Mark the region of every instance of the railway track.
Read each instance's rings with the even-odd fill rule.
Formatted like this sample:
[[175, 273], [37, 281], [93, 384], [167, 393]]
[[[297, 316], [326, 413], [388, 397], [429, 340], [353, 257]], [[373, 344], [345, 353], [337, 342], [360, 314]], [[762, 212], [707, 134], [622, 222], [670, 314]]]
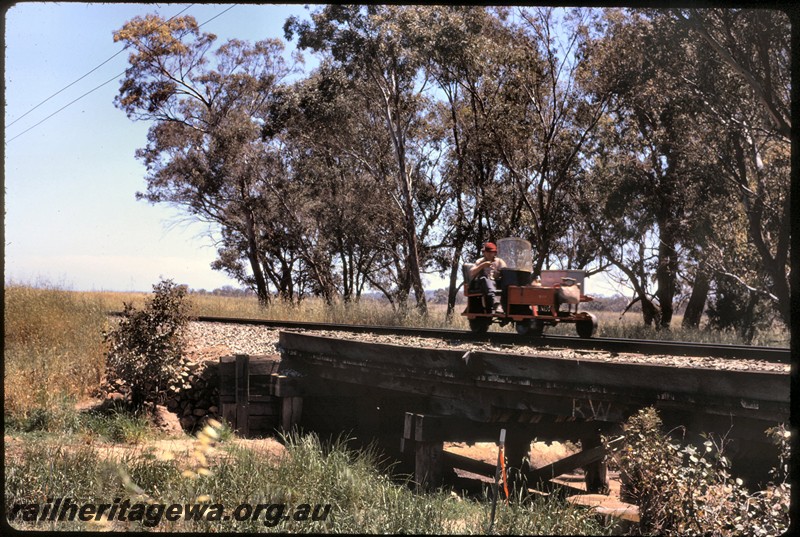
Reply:
[[596, 338], [586, 339], [570, 336], [545, 335], [540, 337], [521, 336], [513, 333], [491, 332], [481, 335], [461, 330], [393, 327], [380, 326], [335, 324], [311, 322], [287, 321], [205, 316], [199, 316], [194, 319], [199, 322], [251, 325], [278, 328], [344, 332], [432, 338], [464, 342], [486, 342], [497, 345], [520, 345], [555, 348], [602, 351], [614, 353], [635, 353], [657, 355], [689, 356], [755, 360], [776, 363], [791, 363], [791, 353], [789, 348], [695, 343], [671, 341], [641, 340], [613, 338]]

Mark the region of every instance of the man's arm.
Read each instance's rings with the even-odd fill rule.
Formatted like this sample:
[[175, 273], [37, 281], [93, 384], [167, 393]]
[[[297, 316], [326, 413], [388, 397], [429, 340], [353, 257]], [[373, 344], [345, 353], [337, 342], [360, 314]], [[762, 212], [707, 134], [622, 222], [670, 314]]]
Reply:
[[481, 272], [489, 263], [488, 261], [484, 260], [479, 260], [475, 264], [470, 271], [470, 280], [471, 280], [478, 276]]

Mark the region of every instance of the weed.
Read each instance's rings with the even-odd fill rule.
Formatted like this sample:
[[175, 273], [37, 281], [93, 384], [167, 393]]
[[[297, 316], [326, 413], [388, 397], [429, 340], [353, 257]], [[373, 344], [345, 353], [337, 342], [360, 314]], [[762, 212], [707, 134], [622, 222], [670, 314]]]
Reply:
[[108, 411], [93, 411], [86, 413], [82, 416], [82, 428], [84, 432], [97, 435], [104, 440], [116, 443], [136, 444], [153, 436], [155, 432], [150, 422], [142, 412], [132, 412], [119, 408], [113, 408]]

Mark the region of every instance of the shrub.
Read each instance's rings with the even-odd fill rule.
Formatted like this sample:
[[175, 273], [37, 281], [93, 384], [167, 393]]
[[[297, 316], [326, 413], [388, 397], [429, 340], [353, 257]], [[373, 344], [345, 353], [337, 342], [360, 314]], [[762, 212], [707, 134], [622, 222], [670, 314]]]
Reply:
[[662, 423], [655, 409], [647, 408], [628, 419], [624, 429], [624, 444], [615, 456], [626, 493], [623, 497], [638, 504], [640, 512], [640, 530], [642, 534], [658, 533], [664, 535], [739, 535], [746, 529], [751, 535], [776, 535], [788, 530], [789, 519], [789, 485], [785, 482], [788, 468], [785, 463], [789, 455], [788, 432], [781, 426], [766, 431], [781, 448], [779, 466], [773, 473], [773, 480], [783, 479], [778, 483], [771, 483], [766, 490], [750, 493], [739, 479], [732, 479], [728, 471], [729, 463], [718, 445], [709, 438], [701, 451], [691, 444], [684, 447], [672, 442], [661, 428]]
[[131, 402], [134, 409], [141, 409], [145, 403], [160, 403], [169, 389], [178, 390], [185, 386], [182, 380], [186, 375], [186, 361], [183, 357], [184, 343], [184, 332], [189, 319], [189, 306], [185, 299], [187, 292], [186, 287], [177, 285], [170, 280], [164, 280], [153, 286], [154, 295], [145, 301], [143, 310], [137, 310], [129, 303], [124, 303], [124, 310], [118, 327], [104, 335], [109, 347], [107, 358], [107, 372], [109, 380], [121, 379], [130, 391]]

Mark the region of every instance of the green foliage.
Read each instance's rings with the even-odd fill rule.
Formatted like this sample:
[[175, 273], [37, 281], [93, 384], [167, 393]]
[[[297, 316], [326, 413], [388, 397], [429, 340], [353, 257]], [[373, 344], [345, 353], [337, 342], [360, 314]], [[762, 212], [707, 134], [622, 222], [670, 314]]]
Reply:
[[[499, 501], [495, 522], [492, 528], [492, 533], [522, 535], [592, 535], [613, 534], [614, 524], [604, 525], [599, 522], [599, 518], [590, 510], [563, 500], [556, 494], [544, 496], [536, 494], [524, 494], [518, 483], [516, 496], [509, 499], [510, 503], [506, 505]], [[487, 520], [489, 516], [489, 504], [491, 500], [486, 489], [484, 496]]]
[[98, 411], [88, 412], [81, 416], [81, 431], [86, 434], [95, 435], [104, 440], [116, 443], [136, 444], [154, 435], [154, 430], [147, 417], [140, 413], [132, 413], [123, 409], [113, 408], [109, 411], [102, 412]]
[[107, 361], [109, 379], [121, 379], [130, 390], [133, 407], [139, 409], [147, 402], [159, 402], [167, 389], [179, 390], [184, 386], [182, 377], [186, 375], [186, 361], [183, 356], [184, 344], [184, 331], [189, 319], [189, 305], [185, 299], [187, 291], [185, 286], [176, 285], [170, 280], [164, 280], [153, 286], [154, 294], [146, 303], [144, 309], [138, 310], [128, 303], [124, 304], [123, 316], [117, 328], [105, 334], [105, 339], [109, 346]]
[[749, 291], [737, 282], [732, 282], [730, 278], [721, 277], [716, 279], [716, 294], [707, 311], [709, 326], [716, 330], [735, 330], [747, 342], [753, 341], [757, 333], [765, 331], [776, 321], [776, 313], [765, 299], [757, 294]]
[[778, 469], [774, 475], [784, 480], [770, 485], [766, 490], [750, 493], [739, 479], [732, 479], [729, 470], [729, 463], [713, 440], [709, 438], [701, 450], [692, 445], [682, 446], [673, 442], [661, 429], [662, 423], [656, 411], [652, 408], [642, 410], [628, 420], [624, 428], [625, 442], [616, 455], [626, 496], [640, 507], [640, 529], [643, 534], [682, 535], [739, 535], [746, 529], [751, 535], [775, 535], [787, 530], [789, 521], [789, 486], [785, 481], [788, 468], [785, 463], [789, 454], [788, 433], [782, 426], [771, 429], [769, 433], [782, 449]]

